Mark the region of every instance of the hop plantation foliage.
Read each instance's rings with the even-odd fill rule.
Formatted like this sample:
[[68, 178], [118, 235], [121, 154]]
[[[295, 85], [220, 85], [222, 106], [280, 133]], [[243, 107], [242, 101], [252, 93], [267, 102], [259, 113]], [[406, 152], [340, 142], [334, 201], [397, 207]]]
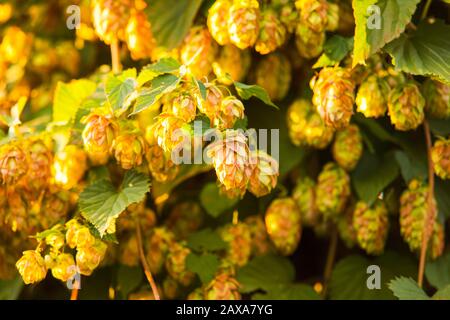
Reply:
[[[67, 0], [37, 1], [7, 1], [0, 4], [0, 298], [115, 299], [409, 299], [449, 299], [450, 263], [448, 223], [450, 216], [450, 22], [448, 0]], [[379, 266], [382, 287], [371, 289], [367, 285], [369, 265]]]

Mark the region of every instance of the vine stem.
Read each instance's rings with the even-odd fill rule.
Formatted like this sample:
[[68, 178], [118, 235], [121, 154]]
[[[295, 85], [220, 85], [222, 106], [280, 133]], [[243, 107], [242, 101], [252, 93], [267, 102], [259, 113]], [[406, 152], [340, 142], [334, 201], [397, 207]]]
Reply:
[[427, 16], [430, 6], [432, 2], [432, 0], [427, 0], [427, 1], [422, 12], [421, 16], [421, 20], [425, 19]]
[[116, 39], [114, 39], [110, 45], [112, 62], [112, 69], [114, 74], [116, 74], [120, 72], [122, 67], [120, 62], [119, 49], [119, 41]]
[[161, 300], [160, 297], [156, 284], [152, 275], [148, 264], [145, 255], [143, 247], [141, 231], [140, 225], [136, 218], [136, 228], [138, 247], [141, 262], [144, 269], [144, 272], [152, 290], [155, 300]]
[[328, 284], [330, 279], [334, 264], [337, 249], [338, 237], [338, 233], [337, 229], [335, 225], [332, 225], [332, 230], [329, 247], [325, 266], [323, 279], [324, 283], [323, 287], [322, 296], [325, 298], [327, 294]]
[[77, 300], [78, 296], [78, 288], [76, 285], [71, 291], [70, 301], [71, 300]]
[[432, 231], [433, 226], [433, 222], [435, 218], [434, 195], [434, 170], [431, 157], [431, 152], [432, 146], [431, 135], [429, 125], [427, 120], [425, 118], [423, 126], [425, 133], [427, 147], [428, 169], [428, 180], [429, 186], [427, 202], [427, 210], [425, 220], [423, 227], [422, 236], [422, 242], [421, 246], [419, 266], [418, 277], [418, 283], [420, 287], [422, 287], [425, 267], [427, 247]]

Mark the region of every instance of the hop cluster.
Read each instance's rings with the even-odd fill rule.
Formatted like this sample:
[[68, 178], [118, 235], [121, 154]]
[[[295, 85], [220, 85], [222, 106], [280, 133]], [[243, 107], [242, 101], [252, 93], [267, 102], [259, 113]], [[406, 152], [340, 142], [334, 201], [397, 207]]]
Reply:
[[362, 154], [363, 150], [363, 146], [362, 137], [358, 126], [352, 124], [348, 126], [348, 127], [336, 132], [335, 139], [333, 144], [332, 149], [333, 156], [336, 162], [343, 168], [348, 171], [353, 170], [357, 164]]
[[413, 82], [408, 82], [397, 87], [390, 92], [388, 99], [388, 109], [391, 122], [397, 130], [406, 131], [415, 129], [424, 121], [424, 113], [425, 101], [417, 85]]
[[450, 139], [446, 140], [442, 139], [437, 141], [436, 141], [433, 147], [431, 152], [431, 156], [434, 168], [436, 174], [443, 179], [450, 179]]

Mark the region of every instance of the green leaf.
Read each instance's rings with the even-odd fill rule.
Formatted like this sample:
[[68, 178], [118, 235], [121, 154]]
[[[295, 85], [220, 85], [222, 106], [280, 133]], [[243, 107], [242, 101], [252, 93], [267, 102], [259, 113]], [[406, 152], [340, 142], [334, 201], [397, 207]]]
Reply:
[[429, 298], [422, 288], [420, 288], [416, 281], [410, 278], [403, 277], [399, 277], [389, 282], [389, 287], [392, 291], [395, 296], [400, 300], [429, 300]]
[[116, 190], [109, 180], [101, 180], [85, 188], [80, 195], [79, 202], [79, 207], [83, 216], [96, 227], [102, 237], [108, 227], [130, 204], [139, 202], [144, 199], [145, 195], [149, 190], [150, 184], [147, 175], [131, 170], [126, 172], [119, 190]]
[[304, 284], [283, 284], [275, 285], [271, 287], [269, 292], [264, 294], [260, 293], [255, 294], [252, 296], [252, 300], [322, 300], [321, 296], [316, 292], [314, 290], [311, 286]]
[[398, 149], [394, 154], [399, 167], [403, 178], [407, 183], [414, 178], [426, 179], [427, 175], [427, 167], [425, 162], [425, 166], [420, 162], [416, 161], [407, 153]]
[[289, 259], [275, 255], [268, 255], [257, 257], [253, 259], [245, 266], [238, 270], [237, 275], [237, 280], [241, 285], [240, 292], [247, 293], [260, 289], [271, 292], [270, 291], [275, 287], [281, 284], [289, 284], [294, 280], [295, 274], [295, 269]]
[[84, 79], [79, 80], [73, 80], [68, 83], [58, 82], [55, 91], [53, 102], [53, 121], [58, 122], [66, 122], [73, 118], [84, 100], [91, 96], [96, 91], [96, 85], [94, 82]]
[[335, 35], [328, 39], [324, 46], [324, 51], [312, 68], [318, 68], [330, 66], [334, 66], [347, 56], [347, 55], [353, 48], [353, 38], [347, 38], [337, 35]]
[[[355, 31], [355, 39], [353, 55], [353, 66], [361, 63], [364, 64], [367, 58], [378, 51], [388, 43], [400, 36], [410, 21], [420, 0], [353, 0], [353, 6], [356, 26]], [[373, 4], [380, 9], [380, 16], [378, 16], [380, 23], [379, 28], [372, 23], [374, 17], [377, 12], [369, 10]]]
[[143, 279], [143, 274], [141, 266], [136, 267], [132, 267], [123, 265], [119, 265], [117, 276], [117, 282], [118, 288], [126, 299], [129, 293], [136, 289], [141, 283]]
[[231, 199], [219, 193], [219, 189], [216, 183], [209, 183], [204, 186], [200, 194], [200, 201], [202, 205], [208, 213], [212, 216], [216, 218], [221, 214], [227, 210], [233, 208], [238, 201], [237, 199]]
[[[416, 277], [417, 268], [415, 260], [406, 255], [401, 255], [395, 252], [386, 252], [381, 256], [371, 260], [363, 256], [357, 255], [351, 255], [346, 257], [338, 262], [333, 270], [329, 286], [330, 298], [334, 300], [378, 300], [395, 299], [388, 287], [388, 282], [396, 276], [404, 275], [405, 276]], [[372, 273], [367, 274], [367, 268], [371, 265], [376, 265], [380, 267], [381, 279], [381, 289], [368, 289], [367, 282]]]
[[135, 79], [136, 75], [136, 69], [130, 69], [131, 71], [127, 70], [120, 75], [119, 76], [109, 75], [106, 80], [105, 87], [105, 93], [113, 111], [116, 111], [123, 108], [124, 103], [128, 96], [133, 92], [137, 85], [137, 83]]
[[274, 104], [271, 100], [268, 94], [265, 90], [265, 89], [260, 86], [256, 85], [249, 85], [242, 83], [238, 82], [234, 82], [234, 85], [237, 91], [237, 92], [242, 99], [247, 100], [251, 98], [252, 97], [256, 97], [267, 105], [271, 106], [278, 110], [280, 108]]
[[355, 189], [360, 199], [368, 203], [375, 201], [379, 193], [393, 181], [395, 180], [399, 173], [399, 168], [392, 153], [388, 153], [381, 157], [367, 152], [365, 152], [362, 157], [352, 175], [352, 181]]
[[425, 273], [427, 279], [430, 284], [434, 287], [438, 289], [442, 289], [450, 284], [450, 253], [446, 253], [446, 254], [433, 261], [428, 262], [426, 266]]
[[140, 112], [145, 110], [156, 102], [165, 94], [170, 92], [174, 90], [178, 84], [181, 79], [171, 74], [163, 74], [153, 79], [152, 82], [151, 88], [145, 88], [138, 94], [132, 115], [134, 115]]
[[215, 232], [211, 229], [207, 228], [192, 234], [188, 236], [187, 243], [188, 247], [196, 251], [216, 251], [224, 249], [227, 247], [227, 243]]
[[202, 254], [190, 253], [186, 259], [186, 268], [191, 271], [197, 274], [203, 284], [210, 282], [214, 277], [220, 264], [220, 262], [217, 256], [213, 254]]
[[152, 30], [158, 45], [170, 49], [177, 47], [181, 42], [189, 30], [198, 11], [203, 0], [166, 0], [164, 1], [157, 1], [149, 2], [147, 10], [150, 21], [152, 26]]
[[419, 24], [416, 31], [410, 34], [404, 34], [398, 39], [387, 45], [385, 49], [392, 56], [395, 69], [416, 75], [434, 76], [447, 83], [450, 84], [450, 66], [448, 62], [450, 59], [450, 37], [448, 36], [450, 32], [450, 26], [439, 20], [432, 24], [424, 23]]
[[19, 295], [24, 285], [22, 278], [19, 276], [15, 278], [10, 280], [0, 280], [0, 300], [16, 300]]
[[450, 285], [447, 286], [437, 291], [432, 297], [433, 300], [450, 300]]
[[137, 79], [138, 85], [141, 86], [149, 81], [153, 80], [156, 77], [163, 74], [170, 73], [177, 71], [181, 65], [179, 62], [172, 58], [162, 58], [162, 59], [152, 64], [145, 66], [141, 71]]

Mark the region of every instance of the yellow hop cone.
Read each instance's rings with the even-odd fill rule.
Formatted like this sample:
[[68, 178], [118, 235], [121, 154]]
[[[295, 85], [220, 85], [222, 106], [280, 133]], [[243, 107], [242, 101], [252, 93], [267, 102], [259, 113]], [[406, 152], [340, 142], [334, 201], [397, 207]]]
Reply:
[[92, 162], [96, 165], [106, 164], [108, 160], [113, 141], [117, 135], [119, 127], [112, 115], [103, 110], [98, 109], [93, 111], [88, 115], [82, 118], [81, 121], [85, 126], [82, 135], [84, 147]]
[[207, 23], [208, 28], [210, 33], [215, 40], [219, 45], [224, 45], [229, 44], [230, 40], [227, 23], [229, 15], [229, 11], [233, 0], [217, 0], [210, 8], [208, 12]]
[[441, 139], [436, 141], [432, 149], [431, 154], [433, 164], [436, 175], [443, 179], [450, 179], [450, 139], [445, 140]]
[[311, 227], [315, 226], [319, 221], [319, 212], [317, 209], [315, 201], [316, 201], [316, 184], [310, 177], [306, 177], [298, 180], [293, 192], [292, 197], [296, 203], [299, 209], [301, 216], [302, 224], [306, 226]]
[[261, 59], [258, 64], [255, 73], [255, 82], [266, 90], [272, 100], [282, 100], [286, 95], [290, 87], [292, 77], [291, 72], [291, 65], [287, 57], [282, 54], [277, 52], [266, 56]]
[[65, 189], [70, 189], [77, 185], [83, 177], [87, 168], [87, 158], [86, 154], [83, 150], [78, 147], [74, 145], [68, 145], [61, 151], [55, 154], [53, 165], [53, 178], [56, 184], [59, 185]]
[[29, 150], [30, 158], [29, 169], [27, 173], [27, 184], [31, 189], [36, 191], [41, 190], [47, 186], [50, 180], [51, 176], [51, 172], [53, 160], [53, 155], [49, 145], [44, 140], [40, 139], [31, 139], [27, 144], [27, 149]]
[[145, 13], [141, 11], [134, 11], [131, 15], [126, 28], [126, 42], [131, 54], [132, 60], [137, 60], [151, 57], [154, 50], [156, 46], [156, 42], [153, 36], [151, 25], [147, 18]]
[[363, 143], [361, 134], [358, 126], [351, 123], [348, 127], [336, 132], [335, 140], [333, 144], [332, 149], [333, 156], [336, 162], [343, 168], [348, 171], [352, 171], [358, 163], [361, 157], [363, 150]]
[[241, 300], [241, 295], [239, 291], [240, 284], [232, 275], [227, 272], [222, 272], [217, 275], [211, 282], [207, 284], [203, 291], [203, 299], [208, 300]]
[[229, 224], [222, 228], [219, 232], [221, 237], [228, 245], [225, 258], [228, 262], [234, 265], [240, 266], [244, 266], [248, 261], [250, 257], [252, 245], [251, 240], [251, 234], [248, 225], [241, 223], [236, 224]]
[[60, 280], [65, 282], [74, 277], [77, 271], [75, 263], [75, 261], [72, 255], [67, 253], [62, 253], [57, 256], [55, 260], [55, 264], [52, 266], [51, 270], [53, 277]]
[[170, 157], [167, 157], [163, 149], [159, 146], [155, 144], [155, 145], [149, 147], [146, 157], [148, 164], [149, 169], [152, 176], [156, 181], [161, 182], [165, 182], [172, 181], [177, 175], [179, 171], [179, 166], [177, 166], [171, 161]]
[[214, 119], [213, 125], [221, 130], [234, 128], [233, 127], [238, 119], [243, 119], [245, 115], [244, 112], [244, 106], [242, 102], [234, 96], [228, 96], [221, 100], [221, 102], [219, 106], [218, 113]]
[[336, 67], [334, 68], [324, 68], [312, 79], [310, 84], [314, 94], [313, 97], [313, 103], [316, 107], [318, 112], [324, 121], [326, 125], [332, 126], [336, 129], [341, 129], [349, 125], [350, 119], [353, 114], [354, 94], [355, 85], [351, 77], [350, 69]]
[[161, 113], [158, 117], [156, 122], [153, 126], [151, 130], [153, 131], [153, 136], [157, 143], [166, 153], [170, 153], [177, 147], [181, 147], [186, 143], [190, 143], [190, 134], [188, 130], [188, 125], [184, 120], [169, 113]]
[[217, 112], [218, 113], [222, 99], [223, 99], [223, 94], [219, 88], [214, 85], [210, 84], [206, 86], [206, 100], [199, 98], [198, 109], [203, 113], [209, 118], [211, 123], [214, 123]]
[[248, 227], [250, 231], [251, 243], [251, 249], [252, 255], [257, 256], [265, 255], [272, 249], [269, 237], [266, 228], [263, 216], [259, 215], [255, 215], [245, 218], [244, 222]]
[[51, 232], [48, 236], [45, 237], [45, 243], [50, 246], [57, 251], [61, 249], [64, 246], [65, 242], [65, 235], [60, 232], [55, 230], [55, 232]]
[[215, 61], [212, 65], [214, 74], [216, 75], [218, 81], [226, 85], [231, 85], [235, 81], [241, 81], [246, 75], [250, 66], [251, 58], [249, 50], [239, 50], [236, 46], [229, 44], [221, 47], [218, 55]]
[[259, 150], [251, 153], [250, 158], [251, 158], [251, 162], [254, 167], [249, 181], [248, 190], [252, 193], [257, 197], [261, 197], [266, 195], [270, 193], [277, 183], [277, 179], [279, 174], [279, 166], [277, 161], [272, 157], [264, 151]]
[[388, 107], [390, 119], [396, 130], [405, 131], [416, 129], [424, 120], [424, 114], [425, 100], [416, 84], [412, 81], [401, 85], [392, 90], [388, 98]]
[[262, 20], [260, 24], [260, 30], [258, 38], [255, 44], [255, 50], [261, 54], [267, 54], [274, 51], [279, 47], [285, 43], [286, 37], [286, 30], [275, 11], [270, 9], [264, 11], [262, 15]]
[[427, 79], [424, 83], [422, 87], [423, 96], [425, 97], [426, 103], [425, 110], [431, 117], [439, 119], [445, 119], [450, 118], [450, 86], [437, 80]]
[[306, 59], [311, 59], [317, 57], [322, 53], [324, 44], [325, 44], [326, 36], [324, 32], [313, 32], [305, 26], [300, 24], [296, 28], [296, 34], [295, 41], [296, 47], [300, 56]]
[[16, 266], [25, 284], [30, 284], [41, 281], [46, 278], [47, 270], [44, 260], [40, 253], [34, 250], [28, 250], [23, 252], [23, 256], [17, 261]]
[[352, 200], [351, 203], [348, 205], [343, 214], [336, 219], [336, 226], [339, 233], [340, 238], [348, 248], [352, 248], [357, 242], [357, 235], [353, 224], [355, 205]]
[[14, 185], [26, 174], [29, 169], [29, 156], [25, 150], [20, 142], [13, 142], [4, 145], [0, 147], [0, 175], [2, 184]]
[[174, 245], [175, 241], [175, 237], [173, 233], [165, 227], [158, 227], [153, 229], [147, 241], [147, 245], [148, 243], [146, 258], [152, 273], [156, 274], [160, 272], [166, 260], [168, 252], [170, 247]]
[[123, 169], [128, 170], [138, 166], [142, 164], [143, 158], [147, 150], [147, 146], [145, 142], [143, 137], [138, 133], [128, 132], [130, 133], [122, 133], [117, 136], [114, 140], [111, 148], [117, 161]]
[[358, 90], [356, 98], [357, 111], [362, 113], [366, 117], [371, 117], [376, 118], [384, 116], [387, 110], [387, 98], [390, 90], [388, 83], [384, 79], [379, 77], [375, 75], [372, 75], [363, 81]]
[[341, 15], [339, 4], [328, 2], [327, 15], [327, 21], [326, 30], [329, 31], [335, 31], [338, 29], [340, 21], [340, 13]]
[[115, 39], [124, 40], [127, 25], [129, 17], [130, 8], [133, 8], [134, 0], [94, 0], [91, 2], [92, 8], [92, 18], [96, 33], [106, 44], [111, 44]]
[[325, 125], [319, 114], [317, 112], [310, 101], [303, 99], [296, 99], [289, 107], [287, 113], [287, 125], [290, 138], [293, 144], [297, 146], [306, 145], [319, 149], [327, 147], [332, 140], [334, 135], [334, 129]]
[[260, 12], [258, 0], [233, 0], [233, 3], [229, 10], [229, 15], [227, 23], [228, 27], [228, 30], [231, 42], [239, 48], [243, 50], [254, 45], [257, 40], [259, 33], [259, 28]]
[[185, 38], [181, 47], [180, 55], [182, 63], [188, 66], [193, 75], [198, 78], [208, 77], [212, 70], [212, 63], [214, 62], [217, 51], [217, 45], [212, 38], [207, 28], [200, 26], [192, 27]]
[[77, 247], [76, 259], [76, 263], [79, 270], [80, 274], [85, 275], [91, 275], [92, 273], [98, 266], [103, 259], [106, 253], [107, 245], [100, 240], [96, 239], [94, 244], [92, 246], [82, 247]]
[[3, 60], [13, 64], [25, 65], [29, 57], [32, 47], [33, 39], [31, 35], [24, 32], [23, 30], [16, 26], [10, 26], [5, 30], [2, 41], [0, 45], [0, 52]]
[[265, 220], [266, 228], [270, 238], [279, 253], [285, 256], [291, 255], [296, 249], [299, 243], [302, 230], [301, 219], [301, 215], [297, 206], [294, 200], [290, 198], [281, 198], [273, 201], [266, 210]]
[[186, 91], [182, 91], [173, 99], [172, 103], [171, 110], [175, 116], [180, 118], [184, 120], [184, 121], [188, 123], [194, 120], [196, 116], [197, 103], [195, 97]]
[[187, 269], [186, 264], [186, 260], [187, 256], [192, 252], [184, 243], [177, 243], [177, 242], [169, 247], [169, 252], [165, 263], [168, 274], [174, 279], [184, 286], [189, 286], [193, 281], [195, 277], [195, 274]]

